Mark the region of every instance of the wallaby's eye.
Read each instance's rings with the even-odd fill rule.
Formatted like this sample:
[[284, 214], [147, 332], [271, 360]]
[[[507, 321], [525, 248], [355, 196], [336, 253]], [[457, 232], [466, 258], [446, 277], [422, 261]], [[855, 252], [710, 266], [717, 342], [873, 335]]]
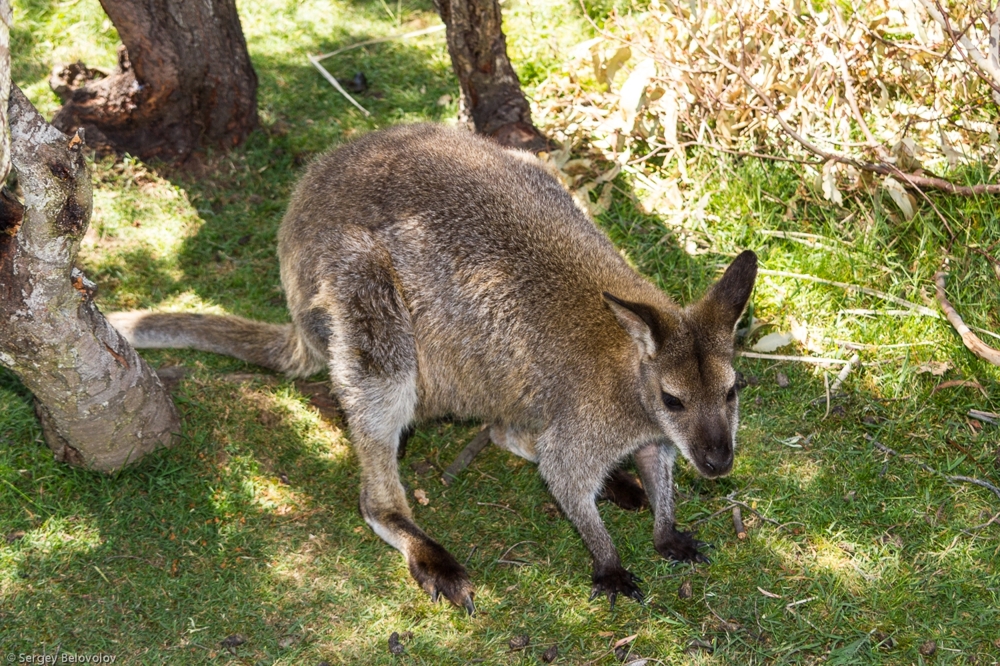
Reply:
[[736, 399], [737, 393], [737, 388], [735, 384], [733, 387], [731, 387], [726, 396], [727, 402], [731, 402]]
[[683, 402], [676, 397], [666, 392], [662, 392], [662, 400], [667, 409], [674, 411], [681, 411], [685, 409]]

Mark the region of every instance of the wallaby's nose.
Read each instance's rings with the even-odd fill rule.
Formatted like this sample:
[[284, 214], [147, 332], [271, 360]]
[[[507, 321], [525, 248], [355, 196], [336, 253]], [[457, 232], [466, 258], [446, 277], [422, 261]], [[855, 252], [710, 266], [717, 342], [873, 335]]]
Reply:
[[706, 455], [704, 461], [706, 466], [710, 469], [712, 473], [719, 476], [727, 474], [731, 470], [734, 458], [732, 449], [727, 449], [723, 450], [716, 450], [711, 452]]

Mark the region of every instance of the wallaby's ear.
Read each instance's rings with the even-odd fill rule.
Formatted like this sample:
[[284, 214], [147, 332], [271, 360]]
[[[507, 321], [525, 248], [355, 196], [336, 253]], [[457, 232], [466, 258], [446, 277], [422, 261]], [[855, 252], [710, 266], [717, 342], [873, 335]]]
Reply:
[[757, 256], [752, 250], [745, 250], [729, 265], [721, 279], [713, 285], [707, 294], [695, 306], [696, 311], [718, 328], [722, 328], [728, 333], [732, 333], [751, 295], [757, 273]]
[[664, 342], [664, 328], [655, 309], [645, 304], [629, 302], [618, 298], [607, 292], [603, 292], [604, 299], [620, 324], [632, 338], [644, 356], [652, 358]]

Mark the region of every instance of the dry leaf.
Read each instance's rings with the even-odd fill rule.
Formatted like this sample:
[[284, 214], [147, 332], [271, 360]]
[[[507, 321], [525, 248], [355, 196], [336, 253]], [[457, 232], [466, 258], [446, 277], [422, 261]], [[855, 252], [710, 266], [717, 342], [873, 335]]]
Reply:
[[643, 106], [646, 89], [650, 81], [656, 73], [656, 65], [652, 59], [646, 58], [638, 63], [629, 75], [621, 90], [619, 104], [625, 118], [624, 129], [630, 134], [634, 129], [637, 114]]
[[916, 200], [905, 188], [901, 183], [888, 175], [883, 182], [884, 188], [899, 208], [906, 220], [910, 220], [914, 217], [916, 209]]
[[792, 342], [792, 335], [775, 332], [764, 336], [751, 347], [751, 350], [756, 352], [769, 353], [774, 351], [781, 347], [786, 346]]
[[611, 648], [617, 648], [622, 647], [632, 642], [637, 638], [638, 634], [636, 634], [623, 638], [617, 641]]
[[929, 373], [935, 376], [942, 376], [953, 366], [949, 363], [951, 362], [929, 361], [919, 365], [917, 369], [917, 374], [922, 374]]
[[837, 186], [837, 171], [838, 163], [833, 160], [829, 160], [824, 165], [822, 171], [822, 190], [824, 198], [839, 206], [843, 204], [843, 197]]

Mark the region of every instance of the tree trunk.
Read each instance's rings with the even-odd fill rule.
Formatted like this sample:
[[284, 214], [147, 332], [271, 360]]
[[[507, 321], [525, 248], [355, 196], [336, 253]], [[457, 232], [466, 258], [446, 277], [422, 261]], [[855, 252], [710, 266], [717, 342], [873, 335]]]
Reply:
[[36, 398], [36, 408], [46, 440], [59, 460], [96, 470], [112, 471], [171, 441], [171, 433], [179, 431], [179, 417], [172, 401], [153, 371], [106, 321], [92, 301], [94, 285], [72, 266], [91, 214], [91, 182], [83, 155], [82, 132], [70, 138], [46, 123], [19, 89], [12, 87], [9, 108], [12, 162], [24, 194], [25, 206], [4, 191], [0, 199], [0, 363], [14, 371]]
[[[11, 85], [10, 46], [9, 32], [12, 25], [12, 8], [9, 0], [0, 0], [0, 110], [7, 109]], [[0, 112], [0, 184], [5, 182], [10, 170], [10, 149], [9, 130], [7, 122], [7, 114]]]
[[459, 80], [465, 108], [471, 116], [477, 133], [493, 137], [503, 145], [537, 152], [549, 149], [549, 142], [532, 123], [528, 103], [521, 89], [520, 83], [507, 56], [500, 6], [497, 0], [435, 0], [435, 5], [446, 27], [447, 41], [454, 70]]
[[87, 82], [88, 78], [101, 75], [79, 63], [53, 73], [52, 87], [65, 103], [53, 120], [53, 125], [67, 133], [85, 127], [88, 144], [102, 152], [128, 152], [143, 159], [182, 160], [199, 148], [209, 146], [228, 148], [240, 144], [257, 125], [256, 100], [257, 79], [249, 58], [234, 0], [101, 0], [102, 5], [118, 31], [124, 46], [119, 51], [119, 65], [111, 75]]

